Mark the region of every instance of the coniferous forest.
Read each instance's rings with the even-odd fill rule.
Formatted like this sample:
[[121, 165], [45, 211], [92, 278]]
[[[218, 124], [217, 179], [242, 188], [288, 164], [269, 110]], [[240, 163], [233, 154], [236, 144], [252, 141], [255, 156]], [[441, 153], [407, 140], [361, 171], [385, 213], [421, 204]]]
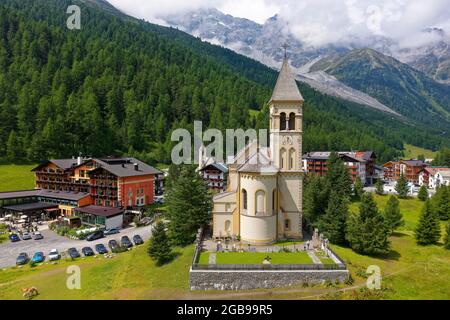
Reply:
[[[179, 127], [191, 129], [195, 120], [202, 120], [205, 128], [264, 128], [268, 126], [268, 108], [266, 104], [275, 83], [277, 72], [229, 50], [208, 44], [174, 29], [162, 27], [127, 17], [113, 10], [104, 10], [91, 1], [43, 0], [5, 0], [0, 3], [0, 162], [35, 162], [51, 158], [69, 157], [81, 153], [92, 156], [107, 155], [133, 155], [153, 164], [170, 162], [171, 131]], [[300, 89], [305, 99], [304, 114], [304, 151], [321, 150], [374, 149], [380, 162], [399, 156], [405, 142], [433, 150], [450, 145], [450, 137], [414, 123], [321, 94], [302, 84]], [[82, 30], [69, 30], [66, 26], [66, 8], [72, 4], [78, 4], [82, 9]]]

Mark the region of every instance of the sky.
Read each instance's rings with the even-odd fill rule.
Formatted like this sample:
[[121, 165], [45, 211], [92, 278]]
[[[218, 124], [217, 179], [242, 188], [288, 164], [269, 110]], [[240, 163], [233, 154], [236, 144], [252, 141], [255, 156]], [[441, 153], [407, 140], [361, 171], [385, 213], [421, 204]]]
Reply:
[[440, 39], [438, 34], [423, 32], [424, 28], [441, 28], [450, 36], [450, 7], [449, 0], [109, 0], [111, 4], [131, 15], [155, 23], [164, 24], [164, 16], [171, 14], [178, 14], [203, 8], [214, 8], [237, 17], [246, 18], [262, 24], [269, 18], [277, 14], [288, 23], [287, 27], [294, 36], [307, 44], [317, 47], [332, 44], [363, 42], [369, 37], [374, 36], [386, 37], [395, 41], [401, 47], [415, 47], [428, 44]]

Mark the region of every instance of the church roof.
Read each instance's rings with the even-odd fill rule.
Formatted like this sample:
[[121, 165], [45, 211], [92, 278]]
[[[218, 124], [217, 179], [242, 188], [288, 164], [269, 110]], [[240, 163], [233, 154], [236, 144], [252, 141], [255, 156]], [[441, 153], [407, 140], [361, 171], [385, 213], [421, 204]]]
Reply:
[[274, 174], [278, 172], [278, 169], [274, 166], [270, 160], [262, 151], [258, 150], [258, 151], [247, 159], [238, 169], [239, 172], [255, 173], [268, 174]]
[[299, 90], [295, 79], [290, 69], [288, 60], [285, 59], [278, 77], [277, 82], [270, 101], [302, 101], [304, 100]]

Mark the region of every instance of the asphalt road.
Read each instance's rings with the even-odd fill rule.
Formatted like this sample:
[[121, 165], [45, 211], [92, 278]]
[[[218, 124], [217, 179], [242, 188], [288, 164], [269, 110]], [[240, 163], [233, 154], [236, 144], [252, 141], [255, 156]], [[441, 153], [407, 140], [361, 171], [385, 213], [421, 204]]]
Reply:
[[132, 237], [137, 234], [141, 236], [144, 242], [151, 238], [152, 226], [133, 228], [132, 227], [124, 229], [118, 234], [106, 236], [105, 238], [90, 242], [83, 240], [74, 240], [58, 235], [44, 226], [40, 231], [45, 238], [41, 240], [23, 240], [13, 243], [8, 240], [0, 245], [0, 268], [15, 266], [17, 257], [20, 253], [24, 252], [28, 253], [30, 260], [35, 252], [42, 251], [46, 257], [52, 249], [57, 249], [61, 253], [72, 247], [77, 248], [81, 255], [81, 250], [83, 247], [90, 246], [95, 252], [95, 245], [102, 243], [109, 251], [108, 242], [113, 239], [119, 242], [121, 237], [127, 235], [132, 241]]

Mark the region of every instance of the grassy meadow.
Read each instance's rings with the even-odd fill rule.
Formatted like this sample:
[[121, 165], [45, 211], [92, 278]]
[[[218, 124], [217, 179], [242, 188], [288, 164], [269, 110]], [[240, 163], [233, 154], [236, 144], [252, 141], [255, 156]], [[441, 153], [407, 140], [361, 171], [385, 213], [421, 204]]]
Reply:
[[[110, 259], [101, 258], [87, 258], [74, 261], [61, 261], [54, 264], [43, 264], [33, 268], [29, 266], [0, 270], [0, 299], [22, 299], [21, 288], [36, 286], [41, 294], [35, 299], [450, 299], [450, 251], [439, 245], [421, 247], [416, 245], [413, 234], [423, 203], [415, 199], [400, 200], [401, 208], [406, 224], [391, 237], [392, 249], [389, 255], [381, 257], [370, 257], [357, 254], [347, 247], [333, 246], [333, 248], [347, 264], [354, 283], [340, 284], [330, 284], [306, 287], [298, 286], [284, 288], [231, 292], [214, 291], [208, 292], [190, 292], [189, 287], [189, 269], [194, 250], [193, 246], [177, 249], [178, 257], [170, 263], [161, 267], [156, 267], [152, 260], [146, 255], [146, 245], [139, 247]], [[382, 274], [382, 291], [372, 291], [365, 289], [367, 266], [376, 265], [380, 267]], [[79, 265], [81, 269], [81, 290], [67, 290], [66, 285], [66, 267], [74, 264]], [[226, 254], [218, 254], [216, 263], [225, 263], [231, 259], [235, 262], [236, 257]], [[375, 196], [380, 209], [384, 208], [388, 196]], [[353, 203], [350, 208], [353, 212], [358, 210], [358, 203]], [[208, 260], [206, 253], [201, 259]], [[324, 258], [323, 263], [330, 263]], [[236, 259], [249, 258], [243, 256]]]
[[0, 192], [33, 189], [35, 185], [34, 173], [30, 171], [37, 166], [35, 165], [0, 165]]
[[417, 159], [419, 155], [424, 155], [426, 159], [427, 158], [431, 158], [431, 159], [435, 158], [437, 152], [430, 150], [414, 146], [409, 144], [405, 144], [404, 147], [404, 159]]

